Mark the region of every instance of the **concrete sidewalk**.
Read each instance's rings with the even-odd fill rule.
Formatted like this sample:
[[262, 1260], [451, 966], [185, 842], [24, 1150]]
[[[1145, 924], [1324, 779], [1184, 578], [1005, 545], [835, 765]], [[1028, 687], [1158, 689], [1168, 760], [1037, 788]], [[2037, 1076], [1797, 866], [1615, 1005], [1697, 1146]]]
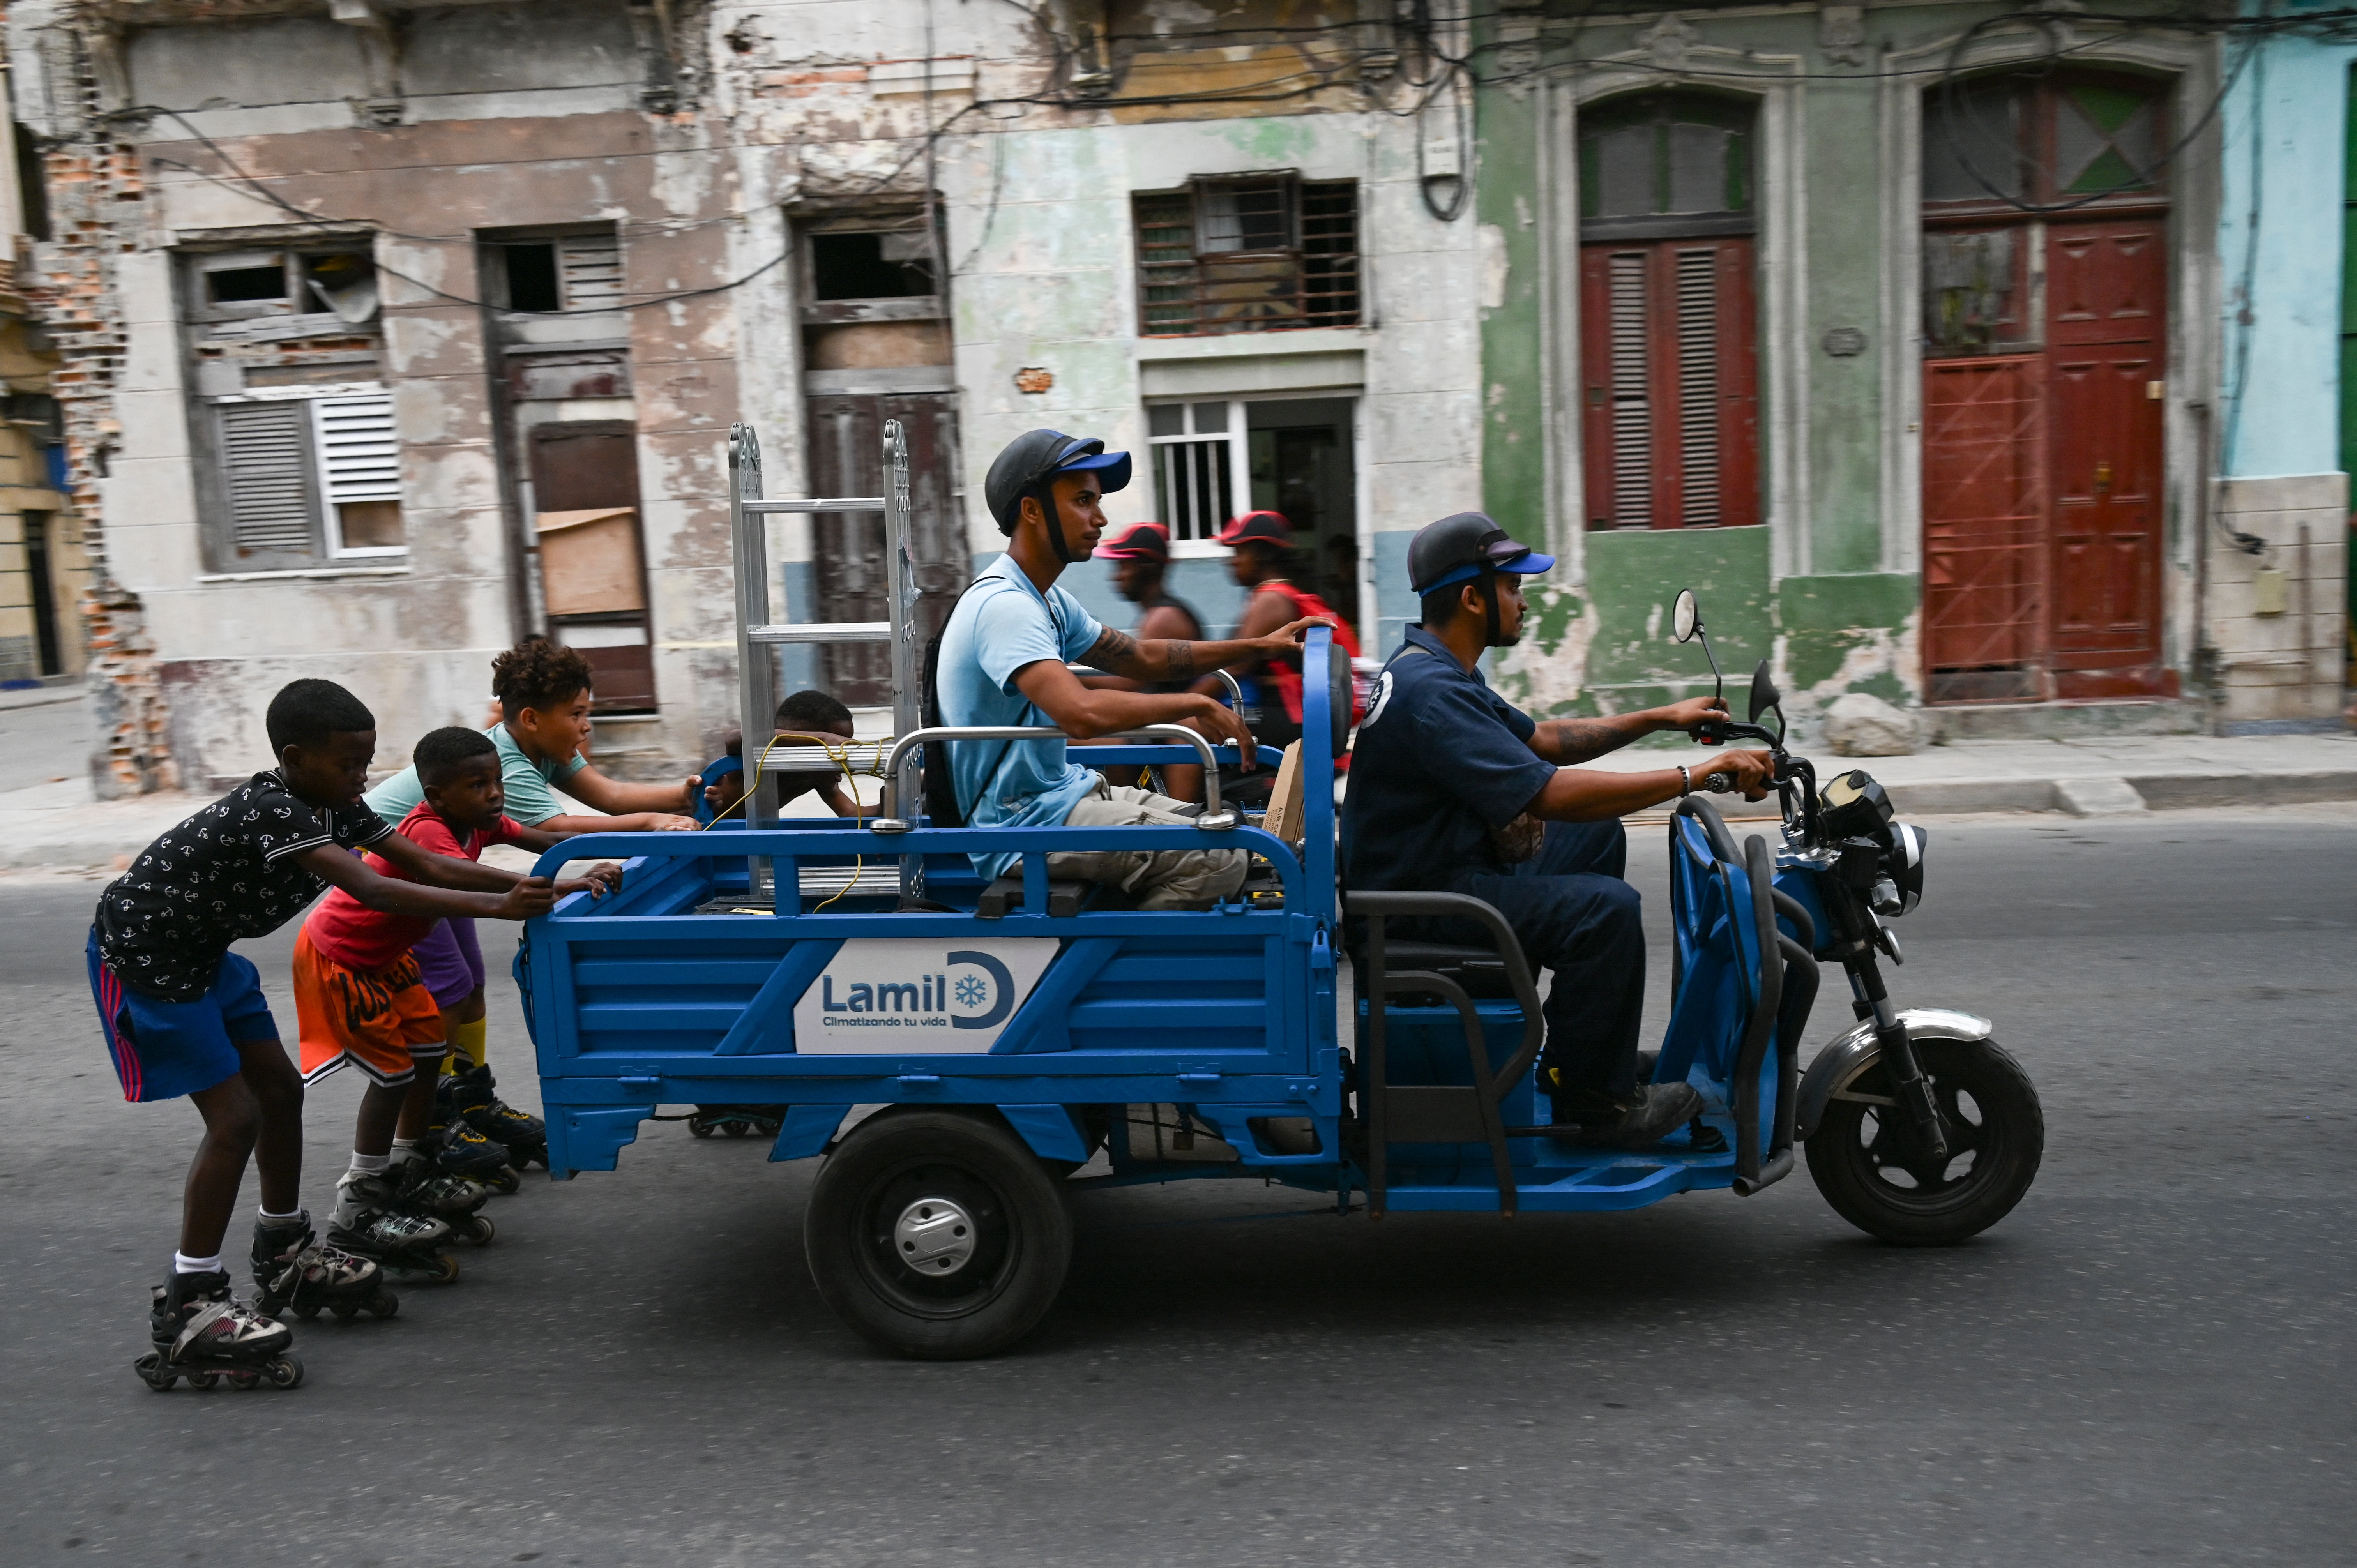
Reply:
[[[1915, 815], [1993, 811], [2061, 811], [2081, 816], [2132, 813], [2153, 810], [2277, 805], [2357, 799], [2357, 735], [2345, 734], [2244, 736], [2122, 736], [2076, 740], [1963, 741], [1926, 748], [1910, 756], [1846, 758], [1825, 752], [1805, 752], [1824, 779], [1859, 767], [1883, 783], [1900, 811]], [[1590, 766], [1617, 769], [1652, 769], [1683, 759], [1683, 755], [1651, 748], [1623, 751]]]
[[[2137, 736], [2056, 741], [1968, 741], [1933, 746], [1909, 757], [1843, 758], [1825, 753], [1810, 754], [1824, 777], [1861, 767], [1884, 783], [1901, 811], [1914, 815], [1999, 811], [2061, 811], [2081, 816], [2357, 800], [2357, 736]], [[212, 798], [173, 793], [110, 801], [93, 800], [81, 757], [60, 755], [48, 760], [58, 781], [0, 791], [0, 868], [105, 867], [135, 852]], [[1655, 769], [1688, 757], [1688, 752], [1648, 747], [1623, 751], [1589, 766], [1618, 770]]]

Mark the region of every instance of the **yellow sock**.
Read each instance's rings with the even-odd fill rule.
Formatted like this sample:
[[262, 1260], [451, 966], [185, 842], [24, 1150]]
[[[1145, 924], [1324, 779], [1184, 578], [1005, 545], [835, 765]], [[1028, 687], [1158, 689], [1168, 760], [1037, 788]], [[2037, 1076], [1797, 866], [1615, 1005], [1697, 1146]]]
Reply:
[[482, 1065], [486, 1059], [488, 1018], [479, 1018], [469, 1022], [450, 1025], [447, 1031], [451, 1049], [450, 1070], [457, 1071]]

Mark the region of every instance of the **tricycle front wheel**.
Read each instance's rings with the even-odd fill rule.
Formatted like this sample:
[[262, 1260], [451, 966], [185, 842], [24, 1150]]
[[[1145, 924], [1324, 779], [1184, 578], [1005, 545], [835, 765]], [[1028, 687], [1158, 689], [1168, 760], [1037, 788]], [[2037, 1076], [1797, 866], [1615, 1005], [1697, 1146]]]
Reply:
[[805, 1216], [805, 1254], [818, 1291], [845, 1323], [878, 1348], [916, 1359], [970, 1359], [996, 1354], [1025, 1336], [1053, 1305], [1070, 1266], [1072, 1230], [1062, 1194], [1030, 1150], [995, 1117], [955, 1111], [913, 1110], [881, 1112], [862, 1122], [828, 1157], [816, 1178]]
[[1880, 1240], [1903, 1245], [1948, 1245], [1962, 1241], [1994, 1224], [2010, 1211], [2031, 1185], [2042, 1156], [2043, 1114], [2030, 1079], [2014, 1058], [1992, 1041], [1927, 1038], [1914, 1042], [1917, 1057], [1950, 1131], [1950, 1149], [1944, 1160], [1929, 1157], [1910, 1119], [1893, 1104], [1889, 1070], [1878, 1060], [1833, 1099], [1804, 1146], [1809, 1172], [1826, 1202], [1847, 1221]]

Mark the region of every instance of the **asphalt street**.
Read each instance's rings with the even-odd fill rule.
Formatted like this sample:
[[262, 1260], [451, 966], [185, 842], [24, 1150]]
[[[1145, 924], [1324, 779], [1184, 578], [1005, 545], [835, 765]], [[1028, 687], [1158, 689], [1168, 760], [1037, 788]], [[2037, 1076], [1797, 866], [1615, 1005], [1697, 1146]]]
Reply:
[[[1976, 1242], [1940, 1252], [1889, 1249], [1851, 1231], [1801, 1173], [1754, 1199], [1700, 1194], [1619, 1217], [1341, 1217], [1301, 1193], [1212, 1182], [1083, 1197], [1071, 1283], [1040, 1332], [998, 1360], [931, 1366], [882, 1359], [832, 1319], [803, 1271], [799, 1215], [815, 1165], [768, 1165], [762, 1147], [649, 1123], [618, 1170], [493, 1200], [500, 1234], [449, 1288], [406, 1290], [396, 1319], [297, 1326], [309, 1380], [294, 1392], [148, 1392], [129, 1368], [145, 1344], [145, 1288], [167, 1261], [196, 1117], [184, 1104], [121, 1104], [95, 1029], [81, 951], [95, 879], [0, 877], [0, 1252], [9, 1324], [0, 1338], [0, 1562], [373, 1564], [2313, 1564], [2351, 1561], [2357, 1168], [2357, 808], [2105, 820], [2030, 817], [1934, 822], [1925, 906], [1905, 921], [1901, 1002], [1986, 1012], [2040, 1086], [2049, 1130], [2043, 1174], [2019, 1209]], [[361, 1085], [345, 1075], [310, 1098], [307, 1199], [325, 1210]], [[511, 986], [498, 979], [492, 1056], [515, 1102], [538, 1105]], [[1632, 847], [1657, 937], [1663, 921], [1659, 827]], [[288, 933], [251, 947], [285, 1025]], [[1665, 1017], [1666, 961], [1656, 948], [1649, 1033]], [[1835, 993], [1811, 1032], [1828, 1038], [1845, 1021]]]

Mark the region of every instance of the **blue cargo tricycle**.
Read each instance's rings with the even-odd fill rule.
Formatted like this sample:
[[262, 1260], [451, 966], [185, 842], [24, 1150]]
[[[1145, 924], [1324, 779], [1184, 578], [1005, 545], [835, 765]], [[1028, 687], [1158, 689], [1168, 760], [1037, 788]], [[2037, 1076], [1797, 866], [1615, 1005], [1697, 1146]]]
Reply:
[[[1534, 1081], [1541, 1010], [1535, 978], [1503, 918], [1480, 901], [1443, 893], [1337, 893], [1331, 771], [1350, 715], [1349, 665], [1321, 630], [1307, 644], [1299, 810], [1262, 819], [1223, 804], [1209, 746], [1176, 726], [1089, 754], [1106, 762], [1205, 761], [1211, 798], [1193, 827], [933, 827], [909, 781], [929, 740], [1012, 734], [904, 727], [879, 758], [887, 780], [878, 818], [779, 822], [759, 807], [761, 760], [747, 817], [701, 832], [612, 835], [599, 848], [630, 857], [618, 894], [569, 898], [528, 928], [517, 966], [538, 1055], [553, 1174], [608, 1169], [662, 1103], [779, 1106], [772, 1160], [822, 1158], [803, 1228], [813, 1283], [844, 1321], [879, 1348], [920, 1358], [982, 1357], [1014, 1344], [1050, 1309], [1070, 1265], [1071, 1195], [1100, 1187], [1183, 1179], [1265, 1178], [1388, 1211], [1561, 1212], [1634, 1209], [1693, 1189], [1756, 1193], [1788, 1174], [1803, 1141], [1817, 1187], [1844, 1218], [1881, 1239], [1917, 1245], [1961, 1241], [2007, 1214], [2035, 1176], [2043, 1133], [2035, 1090], [1979, 1017], [1892, 1007], [1879, 970], [1900, 953], [1886, 922], [1920, 897], [1922, 840], [1860, 771], [1819, 785], [1809, 764], [1784, 750], [1778, 699], [1762, 666], [1749, 722], [1725, 727], [1775, 750], [1784, 846], [1735, 839], [1706, 799], [1681, 800], [1668, 828], [1676, 968], [1673, 1015], [1650, 1072], [1694, 1083], [1706, 1112], [1663, 1144], [1641, 1150], [1595, 1146], [1548, 1122]], [[1056, 851], [1157, 848], [1198, 833], [1250, 853], [1252, 874], [1234, 900], [1200, 913], [1134, 910], [1111, 890], [1051, 875]], [[1800, 1071], [1801, 1045], [1824, 963], [1848, 973], [1857, 1021]], [[744, 431], [736, 441], [740, 564], [760, 568], [759, 470]], [[1437, 916], [1475, 922], [1491, 940], [1466, 947], [1405, 940], [1393, 922]], [[1011, 848], [1020, 869], [985, 886], [968, 853]], [[766, 679], [748, 658], [747, 736], [770, 708]], [[866, 500], [765, 503], [769, 510], [866, 505]], [[1690, 596], [1680, 596], [1678, 630], [1701, 634]], [[757, 603], [744, 627], [779, 633]]]

